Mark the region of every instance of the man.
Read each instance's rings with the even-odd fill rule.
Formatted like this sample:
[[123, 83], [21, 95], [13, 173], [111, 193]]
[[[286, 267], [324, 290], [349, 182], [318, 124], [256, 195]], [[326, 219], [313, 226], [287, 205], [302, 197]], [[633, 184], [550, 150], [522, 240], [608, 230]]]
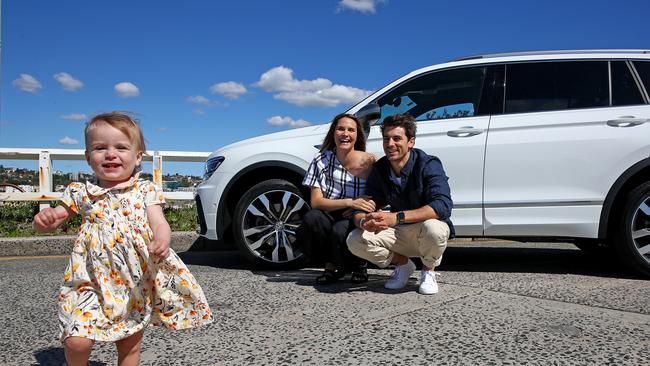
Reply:
[[416, 129], [415, 119], [408, 114], [397, 114], [386, 118], [381, 127], [385, 156], [376, 162], [366, 182], [365, 194], [372, 197], [378, 208], [390, 204], [391, 212], [382, 211], [367, 213], [359, 212], [354, 215], [354, 222], [358, 229], [351, 232], [347, 239], [348, 247], [352, 253], [383, 268], [393, 264], [397, 267], [384, 286], [389, 289], [399, 289], [405, 287], [416, 266], [408, 257], [421, 257], [423, 267], [420, 277], [419, 293], [428, 295], [438, 293], [438, 286], [434, 271], [435, 267], [439, 266], [449, 237], [453, 236], [454, 228], [449, 218], [453, 206], [447, 177], [439, 159], [414, 148]]

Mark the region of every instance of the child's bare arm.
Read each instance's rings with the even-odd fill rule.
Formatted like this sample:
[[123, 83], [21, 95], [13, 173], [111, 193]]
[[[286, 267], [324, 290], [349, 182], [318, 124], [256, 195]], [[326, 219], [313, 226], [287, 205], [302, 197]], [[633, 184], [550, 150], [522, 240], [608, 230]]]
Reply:
[[41, 233], [45, 233], [53, 231], [66, 221], [73, 214], [65, 205], [60, 205], [54, 208], [46, 208], [42, 210], [34, 217], [33, 222], [33, 227], [37, 232]]
[[165, 217], [161, 205], [151, 205], [146, 208], [149, 224], [153, 232], [153, 237], [148, 246], [149, 252], [152, 254], [164, 259], [169, 255], [169, 249], [171, 238], [171, 229]]

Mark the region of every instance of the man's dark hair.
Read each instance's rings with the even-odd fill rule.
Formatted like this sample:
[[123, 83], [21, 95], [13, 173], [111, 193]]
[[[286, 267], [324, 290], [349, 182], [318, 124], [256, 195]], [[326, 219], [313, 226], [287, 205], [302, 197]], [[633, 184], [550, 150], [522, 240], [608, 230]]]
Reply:
[[405, 114], [397, 114], [389, 116], [385, 118], [381, 127], [381, 131], [383, 136], [384, 130], [388, 127], [403, 127], [405, 131], [406, 136], [409, 140], [416, 136], [416, 127], [415, 118], [406, 112]]

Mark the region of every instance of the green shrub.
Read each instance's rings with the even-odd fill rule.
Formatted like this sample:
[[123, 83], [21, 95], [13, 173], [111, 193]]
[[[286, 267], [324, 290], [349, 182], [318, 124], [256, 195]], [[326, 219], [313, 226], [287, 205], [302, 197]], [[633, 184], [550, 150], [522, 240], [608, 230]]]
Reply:
[[[67, 223], [58, 228], [55, 232], [44, 234], [36, 233], [32, 228], [32, 221], [39, 208], [39, 202], [0, 202], [0, 237], [18, 237], [44, 235], [73, 235], [77, 233], [81, 222], [81, 215], [74, 215]], [[195, 230], [197, 219], [195, 204], [184, 203], [180, 206], [167, 205], [164, 210], [165, 216], [170, 225], [172, 231], [191, 231]]]

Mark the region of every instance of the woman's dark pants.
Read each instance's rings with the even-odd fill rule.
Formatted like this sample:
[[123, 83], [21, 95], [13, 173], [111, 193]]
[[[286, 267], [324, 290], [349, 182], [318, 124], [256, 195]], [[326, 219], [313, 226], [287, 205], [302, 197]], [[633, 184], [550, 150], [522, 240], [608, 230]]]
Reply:
[[303, 216], [303, 223], [297, 230], [297, 243], [305, 254], [314, 262], [321, 260], [325, 262], [334, 264], [337, 270], [350, 271], [366, 264], [364, 260], [351, 254], [347, 247], [346, 240], [347, 236], [354, 227], [350, 219], [342, 217], [343, 210], [328, 212], [316, 209], [312, 209]]

